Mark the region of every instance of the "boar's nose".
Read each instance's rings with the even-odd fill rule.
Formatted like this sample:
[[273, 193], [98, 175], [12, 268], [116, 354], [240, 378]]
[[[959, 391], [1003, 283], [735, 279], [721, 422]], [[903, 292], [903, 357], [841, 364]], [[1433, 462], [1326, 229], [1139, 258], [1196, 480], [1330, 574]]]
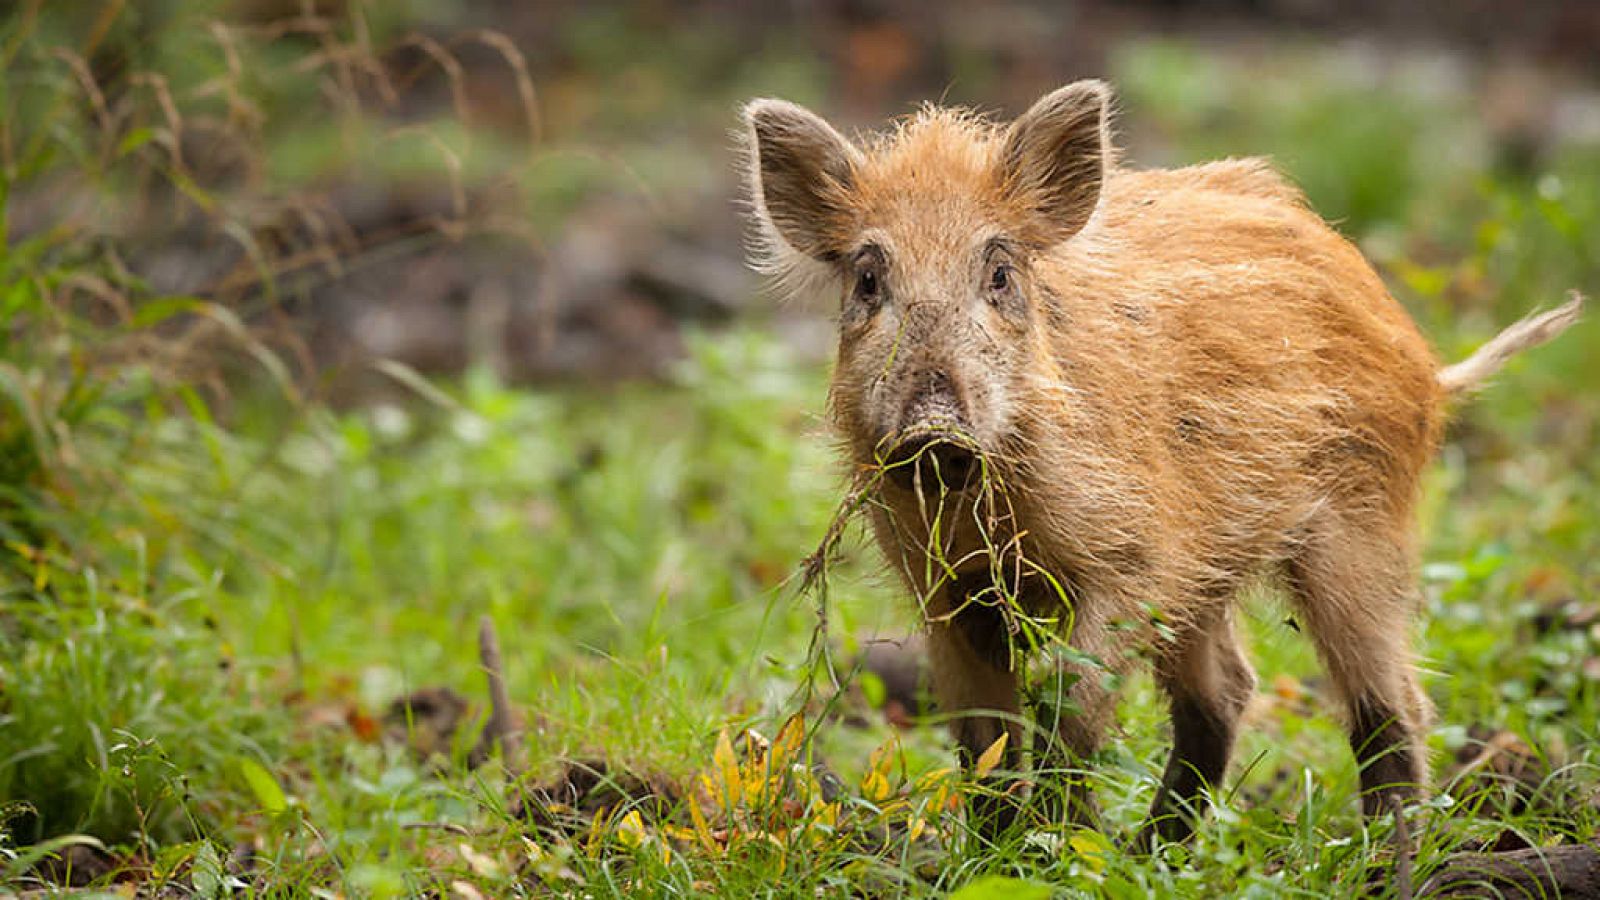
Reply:
[[963, 417], [958, 392], [951, 376], [943, 369], [930, 369], [919, 374], [906, 408], [905, 427], [909, 429], [927, 426], [939, 420], [960, 422]]
[[966, 488], [975, 467], [976, 458], [971, 448], [949, 433], [930, 432], [905, 439], [898, 444], [887, 460], [889, 477], [900, 487], [908, 490], [915, 489], [919, 481], [923, 492], [938, 493], [941, 487], [952, 492], [960, 492]]
[[937, 492], [941, 486], [954, 492], [964, 489], [975, 466], [975, 455], [972, 439], [964, 436], [966, 417], [957, 386], [947, 371], [939, 367], [930, 367], [918, 373], [902, 414], [902, 422], [896, 441], [885, 460], [890, 478], [901, 487], [912, 490], [920, 479], [922, 491]]

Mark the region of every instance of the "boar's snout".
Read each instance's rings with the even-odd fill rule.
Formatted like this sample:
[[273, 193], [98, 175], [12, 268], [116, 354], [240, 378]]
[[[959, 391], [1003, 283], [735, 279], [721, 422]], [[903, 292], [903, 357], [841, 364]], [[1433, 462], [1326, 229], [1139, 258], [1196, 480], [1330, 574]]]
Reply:
[[902, 412], [899, 431], [903, 436], [920, 432], [943, 430], [953, 432], [964, 430], [967, 420], [965, 405], [955, 382], [946, 370], [939, 368], [924, 371], [915, 376]]
[[974, 469], [976, 460], [974, 442], [968, 433], [966, 411], [957, 386], [947, 372], [940, 368], [921, 373], [905, 406], [901, 428], [892, 439], [892, 446], [885, 460], [891, 479], [902, 488], [911, 489], [917, 484], [919, 474], [923, 491], [937, 491], [941, 485], [950, 491], [960, 491], [966, 486]]

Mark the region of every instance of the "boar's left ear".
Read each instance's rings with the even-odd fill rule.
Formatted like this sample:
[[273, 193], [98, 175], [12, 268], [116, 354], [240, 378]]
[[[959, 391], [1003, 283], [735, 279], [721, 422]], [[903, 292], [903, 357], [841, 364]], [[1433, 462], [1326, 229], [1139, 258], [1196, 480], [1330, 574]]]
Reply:
[[1075, 235], [1087, 222], [1097, 206], [1110, 155], [1108, 118], [1111, 95], [1108, 85], [1096, 80], [1082, 80], [1063, 87], [1041, 98], [1011, 125], [1006, 134], [1000, 160], [1002, 189], [1008, 198], [1037, 215], [1036, 222], [1046, 243], [1053, 244]]
[[846, 216], [850, 191], [861, 152], [820, 117], [800, 106], [780, 100], [758, 99], [744, 107], [745, 132], [744, 139], [750, 200], [761, 238], [757, 251], [767, 257], [757, 262], [782, 271], [801, 261], [792, 258], [795, 253], [811, 260], [826, 260], [839, 251], [837, 235]]

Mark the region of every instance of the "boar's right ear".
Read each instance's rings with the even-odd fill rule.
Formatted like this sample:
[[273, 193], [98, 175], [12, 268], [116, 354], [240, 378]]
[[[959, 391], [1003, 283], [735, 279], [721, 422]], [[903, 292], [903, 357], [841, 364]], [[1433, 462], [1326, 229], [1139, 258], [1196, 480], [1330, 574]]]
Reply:
[[839, 231], [849, 206], [849, 193], [861, 152], [820, 117], [798, 105], [775, 99], [757, 99], [744, 106], [745, 126], [744, 144], [750, 200], [759, 233], [757, 253], [766, 257], [757, 261], [767, 269], [789, 270], [801, 261], [794, 258], [795, 253], [814, 261], [828, 261], [842, 249]]
[[1028, 213], [1032, 213], [1043, 243], [1055, 244], [1076, 234], [1088, 221], [1097, 206], [1110, 155], [1108, 118], [1111, 93], [1107, 85], [1097, 80], [1083, 80], [1061, 87], [1037, 101], [1028, 111], [1014, 121], [1006, 133], [1000, 161], [1002, 191]]

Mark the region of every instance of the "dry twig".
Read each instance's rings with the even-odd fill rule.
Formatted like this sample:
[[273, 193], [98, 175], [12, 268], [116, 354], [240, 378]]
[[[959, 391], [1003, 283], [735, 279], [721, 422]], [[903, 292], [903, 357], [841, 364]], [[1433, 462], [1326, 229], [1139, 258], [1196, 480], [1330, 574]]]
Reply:
[[491, 709], [483, 737], [483, 745], [498, 741], [506, 768], [514, 776], [520, 773], [521, 753], [521, 738], [516, 725], [504, 679], [501, 653], [492, 618], [486, 614], [480, 619], [479, 644], [481, 662], [487, 678]]

